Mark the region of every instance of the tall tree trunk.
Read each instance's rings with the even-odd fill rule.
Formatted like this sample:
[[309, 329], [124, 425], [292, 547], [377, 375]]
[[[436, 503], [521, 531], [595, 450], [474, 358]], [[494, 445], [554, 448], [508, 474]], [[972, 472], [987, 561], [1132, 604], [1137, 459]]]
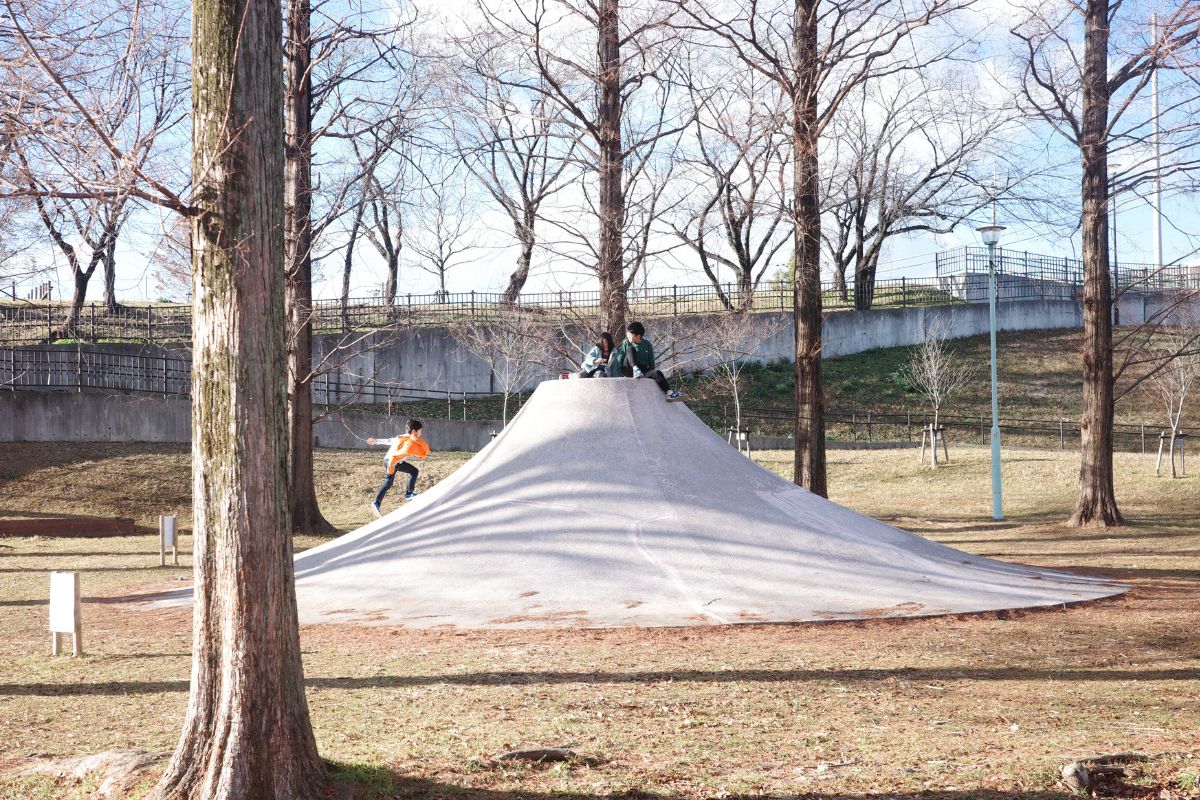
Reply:
[[343, 263], [343, 273], [342, 288], [340, 297], [342, 325], [343, 331], [348, 331], [350, 327], [349, 318], [349, 299], [354, 250], [357, 240], [358, 233], [361, 227], [364, 204], [360, 203], [357, 207], [352, 223]]
[[873, 305], [876, 277], [877, 259], [867, 256], [857, 263], [854, 278], [854, 308], [861, 311], [870, 310]]
[[1113, 429], [1112, 306], [1108, 249], [1108, 204], [1107, 135], [1109, 98], [1108, 71], [1109, 0], [1087, 0], [1085, 16], [1082, 127], [1080, 146], [1082, 162], [1082, 250], [1084, 270], [1084, 341], [1083, 346], [1084, 382], [1081, 426], [1082, 446], [1078, 496], [1069, 524], [1075, 526], [1106, 527], [1123, 523], [1115, 498], [1112, 443]]
[[287, 6], [288, 20], [285, 50], [285, 171], [284, 200], [285, 260], [289, 341], [288, 354], [288, 415], [290, 435], [290, 498], [291, 530], [296, 533], [330, 535], [337, 529], [323, 517], [316, 496], [314, 479], [312, 377], [312, 152], [311, 5], [309, 0], [289, 0]]
[[386, 261], [387, 276], [384, 289], [385, 300], [385, 304], [390, 306], [394, 305], [396, 293], [398, 289], [398, 278], [399, 248], [395, 248], [388, 251]]
[[103, 263], [104, 285], [104, 302], [107, 312], [111, 314], [116, 312], [119, 307], [115, 295], [115, 253], [116, 237], [114, 234], [108, 241], [104, 252]]
[[738, 271], [739, 293], [739, 310], [744, 311], [752, 309], [754, 305], [754, 293], [753, 266], [747, 266]]
[[599, 0], [598, 27], [599, 87], [598, 128], [600, 216], [599, 225], [599, 273], [601, 326], [618, 338], [623, 335], [628, 308], [624, 276], [622, 248], [625, 218], [625, 202], [623, 182], [623, 152], [621, 124], [622, 118], [619, 13], [619, 0]]
[[286, 385], [281, 367], [286, 356], [282, 257], [283, 194], [280, 6], [267, 0], [195, 0], [193, 19], [193, 175], [198, 176], [194, 196], [193, 402], [194, 634], [190, 698], [180, 742], [153, 796], [173, 800], [288, 800], [320, 797], [324, 775], [312, 732], [304, 691], [288, 517]]
[[531, 215], [526, 215], [524, 227], [518, 227], [517, 232], [521, 248], [518, 258], [516, 270], [512, 273], [502, 297], [502, 302], [507, 305], [515, 305], [518, 301], [522, 290], [529, 276], [533, 250], [535, 245], [534, 220]]
[[842, 302], [846, 302], [849, 298], [848, 287], [846, 279], [846, 274], [848, 267], [848, 263], [844, 262], [838, 262], [835, 266], [834, 282], [838, 297]]
[[91, 274], [90, 270], [85, 271], [76, 269], [73, 274], [73, 290], [71, 302], [67, 317], [62, 324], [54, 333], [52, 339], [73, 338], [77, 336], [82, 306], [85, 301], [87, 289]]
[[820, 275], [821, 225], [818, 168], [817, 104], [819, 69], [817, 10], [820, 0], [795, 0], [794, 78], [792, 112], [794, 159], [794, 330], [796, 347], [795, 366], [795, 434], [794, 481], [819, 496], [827, 496], [823, 392], [821, 372], [822, 328], [822, 305]]

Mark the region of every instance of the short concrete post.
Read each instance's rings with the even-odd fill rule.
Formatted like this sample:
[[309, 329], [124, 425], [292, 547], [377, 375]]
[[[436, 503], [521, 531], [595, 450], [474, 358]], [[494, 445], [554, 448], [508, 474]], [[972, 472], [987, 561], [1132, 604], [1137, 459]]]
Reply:
[[166, 549], [171, 549], [173, 564], [178, 565], [177, 540], [177, 527], [175, 515], [160, 515], [159, 520], [160, 548], [160, 566], [166, 566]]
[[73, 636], [73, 656], [82, 656], [81, 602], [79, 574], [75, 572], [65, 572], [53, 571], [51, 575], [50, 585], [49, 624], [52, 640], [51, 656], [58, 656], [61, 651], [61, 635], [68, 633]]

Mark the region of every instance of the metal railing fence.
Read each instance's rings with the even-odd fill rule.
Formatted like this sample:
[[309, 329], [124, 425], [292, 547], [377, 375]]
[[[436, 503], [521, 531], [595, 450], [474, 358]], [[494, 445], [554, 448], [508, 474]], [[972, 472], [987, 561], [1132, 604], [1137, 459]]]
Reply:
[[[54, 348], [0, 350], [0, 391], [100, 391], [185, 396], [191, 392], [191, 360], [167, 355], [146, 355]], [[315, 376], [313, 383], [314, 402], [323, 405], [363, 405], [385, 407], [416, 404], [415, 412], [440, 416], [444, 407], [447, 419], [494, 419], [499, 397], [493, 393], [456, 391], [408, 386], [331, 373]], [[888, 411], [831, 409], [825, 413], [826, 434], [836, 440], [866, 442], [919, 442], [922, 428], [931, 422], [931, 415], [923, 411]], [[1081, 434], [1078, 420], [1000, 417], [1002, 439], [1007, 444], [1065, 449], [1075, 446]], [[742, 408], [742, 427], [754, 434], [790, 436], [795, 412], [789, 407], [751, 406]], [[950, 442], [988, 444], [990, 435], [990, 414], [941, 414], [938, 423], [947, 429]], [[1114, 449], [1131, 452], [1153, 452], [1164, 426], [1160, 423], [1126, 422], [1114, 424]], [[735, 423], [731, 403], [692, 402], [687, 405], [717, 432], [724, 432]], [[520, 408], [529, 393], [515, 393], [510, 400], [510, 417]], [[1193, 439], [1200, 430], [1183, 429]]]

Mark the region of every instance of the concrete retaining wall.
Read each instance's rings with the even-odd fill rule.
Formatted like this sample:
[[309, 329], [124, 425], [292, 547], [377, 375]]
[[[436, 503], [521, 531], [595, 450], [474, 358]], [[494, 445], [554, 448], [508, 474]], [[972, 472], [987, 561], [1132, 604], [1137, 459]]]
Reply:
[[[128, 442], [185, 443], [190, 441], [190, 400], [182, 398], [97, 393], [33, 392], [0, 392], [0, 442]], [[367, 437], [390, 437], [403, 433], [404, 417], [344, 411], [332, 413], [316, 424], [314, 435], [318, 446], [345, 449], [365, 449]], [[501, 429], [498, 421], [450, 421], [442, 419], [423, 420], [427, 437], [436, 450], [478, 451], [490, 441], [492, 432]]]

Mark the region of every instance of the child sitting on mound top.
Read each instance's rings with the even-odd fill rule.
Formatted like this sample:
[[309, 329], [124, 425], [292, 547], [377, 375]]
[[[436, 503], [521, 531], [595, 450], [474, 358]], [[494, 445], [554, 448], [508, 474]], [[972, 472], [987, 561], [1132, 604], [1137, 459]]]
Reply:
[[626, 338], [609, 359], [609, 374], [636, 378], [647, 377], [652, 378], [670, 401], [680, 398], [680, 392], [671, 389], [663, 373], [655, 368], [655, 359], [652, 342], [645, 337], [645, 329], [641, 322], [628, 323]]
[[408, 419], [406, 423], [406, 435], [385, 439], [368, 438], [368, 445], [390, 445], [385, 459], [386, 477], [371, 507], [376, 517], [381, 517], [381, 504], [387, 491], [391, 488], [397, 470], [405, 473], [409, 476], [405, 495], [405, 500], [410, 500], [416, 496], [415, 486], [419, 472], [418, 468], [406, 461], [409, 457], [423, 459], [430, 453], [430, 447], [422, 438], [422, 422], [417, 419]]

